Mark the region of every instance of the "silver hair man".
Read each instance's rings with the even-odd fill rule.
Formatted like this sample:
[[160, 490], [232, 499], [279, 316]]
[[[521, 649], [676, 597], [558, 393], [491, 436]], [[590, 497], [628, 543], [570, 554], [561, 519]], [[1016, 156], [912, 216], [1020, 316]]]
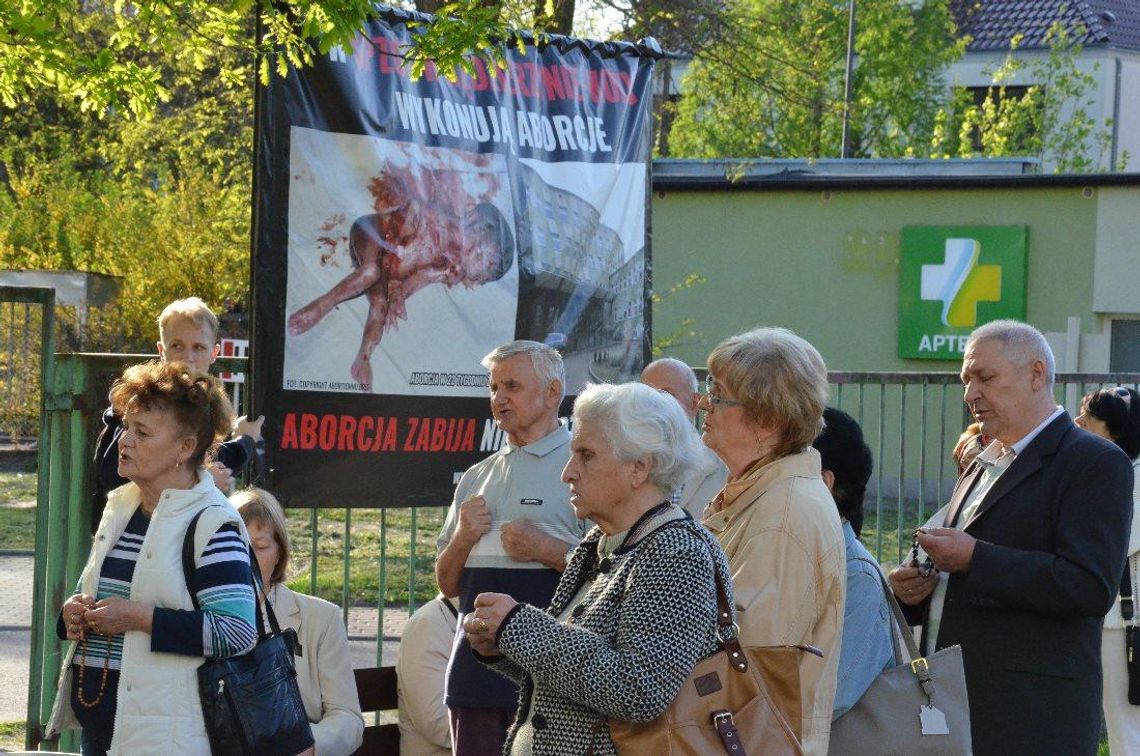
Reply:
[[698, 379], [692, 368], [681, 360], [669, 356], [652, 362], [643, 369], [641, 376], [641, 382], [653, 388], [671, 395], [681, 406], [692, 422], [695, 418], [700, 397]]
[[536, 374], [546, 387], [554, 381], [558, 381], [561, 388], [561, 398], [565, 397], [565, 371], [563, 359], [559, 352], [546, 344], [529, 340], [516, 340], [499, 346], [483, 358], [481, 362], [482, 366], [490, 370], [493, 365], [504, 361], [516, 355], [524, 354], [529, 356]]
[[1023, 368], [1035, 360], [1040, 360], [1046, 365], [1046, 383], [1050, 388], [1054, 384], [1056, 371], [1054, 354], [1043, 334], [1033, 326], [1019, 321], [1006, 319], [993, 321], [973, 330], [967, 343], [967, 349], [971, 343], [992, 340], [1003, 342], [1005, 356], [1014, 364]]

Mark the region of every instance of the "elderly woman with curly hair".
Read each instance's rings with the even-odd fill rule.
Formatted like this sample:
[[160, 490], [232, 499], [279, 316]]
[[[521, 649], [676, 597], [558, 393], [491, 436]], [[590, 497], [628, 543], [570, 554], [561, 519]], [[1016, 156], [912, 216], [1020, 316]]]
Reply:
[[[48, 734], [79, 725], [83, 755], [149, 753], [173, 747], [181, 754], [210, 754], [198, 691], [196, 669], [204, 660], [243, 654], [256, 644], [254, 591], [243, 522], [203, 465], [207, 450], [232, 427], [232, 409], [217, 379], [178, 363], [150, 362], [128, 368], [111, 390], [112, 407], [124, 423], [119, 443], [118, 472], [130, 482], [111, 491], [75, 594], [64, 602], [56, 629], [61, 638], [75, 641], [65, 657]], [[190, 521], [201, 512], [194, 543], [195, 567], [190, 581], [201, 608], [196, 610], [182, 566], [182, 545]]]
[[571, 457], [563, 472], [576, 516], [597, 523], [575, 549], [547, 610], [521, 603], [504, 594], [480, 593], [463, 625], [473, 648], [491, 667], [520, 683], [520, 705], [504, 751], [510, 754], [615, 754], [608, 722], [643, 722], [655, 719], [670, 705], [698, 661], [718, 650], [716, 573], [727, 583], [727, 563], [714, 538], [681, 509], [671, 504], [668, 497], [701, 453], [678, 402], [642, 384], [588, 386], [574, 403]]
[[804, 653], [800, 665], [803, 748], [811, 756], [827, 754], [840, 655], [846, 584], [845, 542], [839, 514], [821, 472], [820, 454], [810, 446], [821, 430], [829, 390], [824, 360], [810, 343], [784, 328], [761, 328], [723, 340], [709, 355], [707, 389], [700, 406], [706, 412], [703, 440], [727, 465], [729, 480], [705, 511], [704, 524], [718, 538], [728, 557], [736, 599], [741, 642], [743, 646], [810, 645], [823, 651], [823, 658]]

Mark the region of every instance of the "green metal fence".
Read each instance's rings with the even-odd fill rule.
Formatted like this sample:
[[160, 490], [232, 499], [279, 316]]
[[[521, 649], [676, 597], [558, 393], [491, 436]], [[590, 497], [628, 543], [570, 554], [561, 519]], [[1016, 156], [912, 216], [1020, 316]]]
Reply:
[[[42, 401], [32, 643], [28, 705], [27, 747], [38, 748], [51, 709], [64, 645], [55, 636], [55, 619], [60, 605], [73, 588], [91, 545], [90, 463], [109, 378], [145, 355], [52, 354], [50, 291], [24, 290], [13, 292], [0, 287], [0, 302], [33, 300], [44, 308], [41, 355]], [[950, 453], [967, 420], [956, 373], [841, 373], [831, 373], [833, 402], [860, 421], [877, 462], [868, 495], [864, 540], [882, 562], [891, 563], [901, 560], [910, 530], [938, 509], [948, 496], [956, 471]], [[395, 509], [293, 509], [288, 512], [294, 550], [293, 587], [340, 603], [347, 623], [350, 609], [376, 618], [359, 637], [375, 640], [377, 664], [393, 662], [383, 658], [384, 614], [396, 607], [409, 611], [435, 593], [434, 570], [435, 542], [448, 501], [438, 507]], [[1074, 414], [1081, 395], [1101, 385], [1140, 385], [1140, 374], [1059, 374], [1057, 398]], [[245, 359], [219, 361], [219, 368], [241, 372]], [[54, 747], [77, 750], [77, 742], [66, 734]]]
[[[44, 333], [44, 314], [50, 319], [54, 314], [54, 307], [45, 307], [38, 297], [26, 297], [28, 290], [24, 289], [25, 296], [21, 301], [12, 296], [0, 297], [0, 443], [9, 448], [20, 449], [32, 448], [39, 431], [39, 416], [41, 381], [41, 344]], [[51, 292], [50, 288], [37, 291]], [[17, 287], [4, 287], [13, 291]]]
[[[831, 372], [832, 403], [852, 415], [861, 425], [876, 462], [865, 500], [866, 515], [862, 540], [883, 564], [898, 564], [909, 547], [910, 533], [943, 506], [948, 499], [958, 472], [951, 453], [961, 432], [972, 420], [962, 400], [962, 387], [957, 373], [877, 372]], [[1056, 376], [1054, 396], [1075, 418], [1082, 397], [1093, 389], [1112, 385], [1140, 386], [1140, 373], [1061, 373]]]

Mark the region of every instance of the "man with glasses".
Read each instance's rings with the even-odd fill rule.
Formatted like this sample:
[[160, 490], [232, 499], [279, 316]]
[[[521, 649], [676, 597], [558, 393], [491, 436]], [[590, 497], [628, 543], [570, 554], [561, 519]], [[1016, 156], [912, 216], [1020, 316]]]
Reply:
[[1132, 469], [1126, 456], [1112, 443], [1080, 430], [1053, 398], [1054, 358], [1039, 330], [1015, 321], [994, 321], [976, 330], [967, 342], [961, 374], [965, 401], [985, 434], [995, 439], [957, 480], [942, 527], [921, 529], [916, 537], [938, 570], [924, 575], [920, 567], [903, 566], [890, 573], [892, 587], [913, 622], [922, 624], [927, 654], [955, 644], [962, 647], [970, 707], [973, 750], [977, 756], [1031, 754], [1096, 755], [1100, 733], [1102, 684], [1100, 654], [1102, 618], [1112, 605], [1120, 583], [1132, 513]]
[[[641, 376], [641, 382], [673, 397], [681, 406], [693, 424], [693, 432], [696, 433], [697, 409], [701, 398], [697, 376], [690, 366], [678, 359], [666, 357], [652, 362], [643, 369]], [[718, 457], [701, 444], [705, 456], [685, 478], [680, 486], [671, 496], [672, 503], [684, 509], [699, 522], [704, 508], [721, 489], [727, 479], [727, 469]]]

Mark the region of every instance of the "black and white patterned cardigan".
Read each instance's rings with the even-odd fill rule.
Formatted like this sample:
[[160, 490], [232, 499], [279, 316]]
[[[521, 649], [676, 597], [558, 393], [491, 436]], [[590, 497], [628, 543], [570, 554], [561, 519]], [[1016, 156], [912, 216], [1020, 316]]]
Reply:
[[526, 604], [517, 605], [502, 622], [497, 640], [502, 656], [480, 660], [520, 684], [520, 705], [503, 753], [509, 754], [519, 725], [526, 720], [534, 688], [533, 756], [566, 756], [591, 752], [599, 756], [617, 754], [604, 721], [650, 721], [664, 713], [698, 661], [719, 650], [714, 562], [729, 591], [729, 606], [733, 606], [727, 561], [715, 537], [688, 516], [668, 522], [632, 544], [625, 545], [603, 561], [592, 586], [566, 622], [555, 619], [593, 575], [601, 530], [595, 526], [577, 547], [546, 611]]

